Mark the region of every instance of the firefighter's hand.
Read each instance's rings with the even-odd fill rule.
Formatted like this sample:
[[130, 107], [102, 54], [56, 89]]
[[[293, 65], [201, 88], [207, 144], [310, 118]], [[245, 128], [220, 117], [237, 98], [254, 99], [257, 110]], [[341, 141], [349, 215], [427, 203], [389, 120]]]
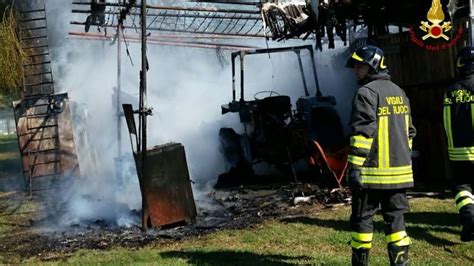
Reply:
[[358, 191], [362, 190], [362, 184], [360, 178], [360, 169], [356, 167], [349, 167], [346, 178], [347, 179], [347, 183], [351, 191]]

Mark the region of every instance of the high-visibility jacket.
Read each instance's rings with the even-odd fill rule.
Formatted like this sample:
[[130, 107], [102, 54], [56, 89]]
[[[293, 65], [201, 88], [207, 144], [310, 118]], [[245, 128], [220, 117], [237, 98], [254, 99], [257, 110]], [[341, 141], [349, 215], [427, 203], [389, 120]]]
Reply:
[[353, 101], [351, 120], [350, 124], [352, 131], [350, 140], [351, 144], [348, 161], [360, 169], [360, 176], [363, 187], [371, 189], [398, 189], [412, 187], [414, 182], [411, 161], [411, 151], [412, 141], [416, 133], [411, 117], [411, 110], [409, 100], [403, 90], [391, 81], [389, 74], [373, 76], [371, 81], [358, 89]]
[[447, 140], [449, 157], [451, 161], [469, 161], [474, 162], [474, 78], [468, 78], [459, 81], [446, 92], [444, 99], [443, 117]]

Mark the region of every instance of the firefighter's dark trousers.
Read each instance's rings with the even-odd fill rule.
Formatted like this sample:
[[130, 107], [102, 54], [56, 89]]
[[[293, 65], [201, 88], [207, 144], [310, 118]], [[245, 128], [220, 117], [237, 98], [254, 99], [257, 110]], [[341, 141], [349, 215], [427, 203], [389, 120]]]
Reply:
[[393, 244], [397, 246], [407, 246], [411, 243], [405, 229], [404, 213], [409, 209], [408, 201], [405, 190], [370, 190], [364, 189], [352, 192], [352, 212], [350, 220], [351, 228], [351, 247], [357, 249], [362, 248], [369, 249], [372, 247], [373, 231], [373, 217], [379, 208], [381, 208], [385, 225], [384, 231], [385, 231], [387, 244]]
[[467, 227], [474, 227], [474, 197], [472, 193], [473, 186], [474, 182], [474, 162], [466, 161], [452, 161], [451, 164], [455, 185], [454, 190], [456, 207], [460, 215], [460, 219], [462, 226]]

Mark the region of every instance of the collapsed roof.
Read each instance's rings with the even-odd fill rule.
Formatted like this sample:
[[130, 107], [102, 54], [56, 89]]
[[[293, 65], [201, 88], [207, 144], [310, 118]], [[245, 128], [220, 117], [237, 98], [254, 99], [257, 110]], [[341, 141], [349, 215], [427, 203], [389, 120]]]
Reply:
[[[386, 0], [285, 0], [254, 1], [220, 0], [215, 1], [197, 0], [184, 2], [167, 0], [169, 1], [153, 1], [148, 6], [147, 15], [150, 22], [147, 29], [160, 33], [152, 35], [160, 39], [155, 41], [165, 43], [171, 39], [173, 43], [182, 42], [188, 43], [192, 39], [195, 44], [214, 46], [209, 43], [196, 42], [196, 39], [216, 39], [223, 40], [249, 38], [265, 38], [277, 41], [294, 38], [307, 38], [314, 34], [317, 47], [322, 49], [321, 38], [328, 36], [328, 48], [334, 48], [334, 32], [346, 44], [347, 25], [355, 26], [369, 26], [369, 37], [388, 33], [388, 25], [396, 25], [404, 27], [416, 25], [427, 18], [427, 14], [431, 7], [442, 7], [443, 15], [447, 20], [456, 20], [469, 14], [469, 0], [421, 0], [417, 1], [407, 0], [390, 1]], [[128, 19], [124, 20], [123, 28], [136, 28], [139, 23], [139, 12], [137, 0], [128, 1], [124, 4], [99, 0], [85, 1], [73, 1], [74, 8], [71, 12], [76, 13], [88, 14], [88, 18], [81, 21], [71, 21], [72, 25], [84, 25], [87, 33], [91, 25], [106, 28], [118, 28], [118, 18], [125, 6], [129, 6]], [[97, 38], [92, 35], [76, 33], [72, 35], [90, 38]]]

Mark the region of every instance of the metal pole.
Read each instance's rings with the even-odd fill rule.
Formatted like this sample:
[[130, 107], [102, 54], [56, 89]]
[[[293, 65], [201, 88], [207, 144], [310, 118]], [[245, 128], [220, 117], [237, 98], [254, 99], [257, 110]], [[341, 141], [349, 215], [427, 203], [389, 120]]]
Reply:
[[474, 0], [469, 0], [469, 6], [470, 10], [469, 19], [469, 34], [470, 34], [469, 38], [469, 42], [470, 46], [473, 46], [474, 44], [474, 26], [473, 28], [474, 22], [474, 4], [473, 2]]
[[316, 65], [314, 57], [314, 53], [312, 48], [309, 49], [311, 58], [313, 73], [315, 81], [316, 89], [316, 97], [322, 97], [322, 93], [320, 89], [319, 82], [317, 74]]
[[[118, 160], [121, 160], [122, 151], [120, 150], [122, 149], [121, 144], [121, 113], [122, 113], [121, 108], [121, 28], [122, 24], [119, 24], [117, 33], [117, 69], [117, 91], [116, 100], [117, 108], [116, 112], [117, 118], [117, 144]], [[122, 166], [121, 162], [119, 162], [119, 166], [117, 170], [117, 174], [119, 182], [123, 181], [122, 180]]]
[[233, 52], [232, 57], [232, 100], [235, 101], [236, 99], [235, 81], [235, 57]]
[[241, 85], [240, 98], [241, 101], [244, 101], [244, 58], [245, 54], [244, 51], [241, 51], [240, 54], [240, 81]]
[[[139, 112], [141, 123], [141, 168], [142, 182], [144, 177], [146, 177], [146, 171], [147, 137], [147, 104], [146, 100], [147, 94], [147, 68], [148, 70], [147, 61], [147, 37], [146, 8], [146, 0], [142, 0], [141, 9], [141, 18], [142, 56], [141, 82], [140, 91], [140, 103]], [[146, 198], [142, 197], [142, 227], [144, 230], [148, 228], [149, 213], [148, 212], [148, 206]], [[144, 191], [142, 191], [142, 195], [145, 195]]]
[[302, 79], [304, 87], [305, 96], [309, 96], [308, 87], [307, 87], [305, 75], [302, 63], [300, 52], [300, 50], [295, 50], [295, 51], [297, 55], [299, 67], [302, 77]]

